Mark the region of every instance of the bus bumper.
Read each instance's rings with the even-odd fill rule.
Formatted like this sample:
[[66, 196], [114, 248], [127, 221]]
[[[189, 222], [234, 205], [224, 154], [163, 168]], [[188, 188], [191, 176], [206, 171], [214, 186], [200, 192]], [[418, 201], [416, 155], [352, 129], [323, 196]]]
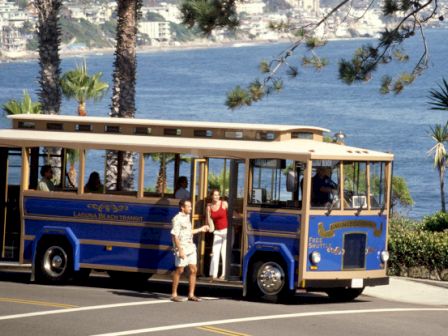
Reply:
[[[304, 280], [299, 288], [303, 288], [309, 290], [317, 289], [334, 288], [352, 288], [352, 279], [338, 279], [324, 280], [314, 279], [312, 280]], [[374, 286], [389, 285], [389, 277], [382, 277], [378, 278], [363, 278], [363, 286], [366, 287], [370, 286]]]

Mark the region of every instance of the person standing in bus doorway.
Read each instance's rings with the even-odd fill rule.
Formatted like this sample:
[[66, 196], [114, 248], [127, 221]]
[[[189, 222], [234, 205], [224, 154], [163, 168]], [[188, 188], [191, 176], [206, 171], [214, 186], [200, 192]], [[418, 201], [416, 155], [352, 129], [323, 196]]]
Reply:
[[[210, 273], [211, 281], [224, 280], [226, 275], [226, 247], [227, 243], [228, 213], [228, 202], [221, 200], [221, 199], [219, 190], [213, 189], [210, 195], [211, 202], [207, 206], [207, 218], [212, 221], [214, 228], [213, 233], [214, 235], [210, 268]], [[221, 255], [222, 269], [221, 275], [218, 279], [218, 272], [220, 257]]]
[[197, 256], [196, 247], [193, 241], [193, 235], [202, 232], [206, 232], [209, 227], [205, 225], [197, 229], [192, 229], [192, 226], [190, 216], [192, 209], [191, 201], [182, 199], [179, 203], [180, 211], [172, 220], [172, 228], [171, 233], [174, 244], [175, 254], [175, 264], [176, 268], [173, 273], [172, 295], [171, 300], [175, 302], [180, 302], [185, 301], [179, 297], [177, 291], [180, 277], [183, 272], [185, 267], [188, 265], [190, 273], [189, 276], [189, 286], [188, 301], [192, 301], [197, 302], [201, 301], [195, 294], [197, 267]]
[[49, 192], [50, 191], [54, 191], [54, 184], [52, 181], [53, 175], [53, 171], [51, 166], [49, 165], [45, 165], [41, 167], [40, 173], [42, 178], [41, 179], [38, 183], [37, 190]]

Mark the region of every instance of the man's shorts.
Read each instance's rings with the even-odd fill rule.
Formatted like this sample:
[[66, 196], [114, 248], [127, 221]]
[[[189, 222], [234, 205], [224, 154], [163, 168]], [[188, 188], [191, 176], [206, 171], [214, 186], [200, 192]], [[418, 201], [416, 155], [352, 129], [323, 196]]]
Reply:
[[194, 252], [189, 254], [182, 259], [180, 258], [176, 255], [175, 258], [175, 266], [178, 267], [184, 267], [188, 265], [196, 265], [197, 263], [197, 253], [195, 249]]

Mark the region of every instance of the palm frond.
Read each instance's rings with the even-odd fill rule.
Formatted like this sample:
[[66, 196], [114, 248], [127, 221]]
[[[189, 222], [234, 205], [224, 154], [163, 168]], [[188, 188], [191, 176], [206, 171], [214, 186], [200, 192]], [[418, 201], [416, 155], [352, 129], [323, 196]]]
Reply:
[[430, 98], [429, 104], [432, 105], [431, 109], [436, 110], [448, 110], [448, 85], [447, 81], [443, 78], [443, 83], [442, 85], [438, 84], [439, 89], [431, 89], [429, 98]]

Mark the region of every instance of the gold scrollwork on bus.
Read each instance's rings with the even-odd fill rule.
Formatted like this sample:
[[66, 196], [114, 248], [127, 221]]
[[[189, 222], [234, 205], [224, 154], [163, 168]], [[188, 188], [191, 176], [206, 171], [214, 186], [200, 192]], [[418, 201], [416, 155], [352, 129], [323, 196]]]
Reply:
[[92, 209], [94, 209], [101, 213], [106, 212], [111, 212], [115, 213], [128, 210], [128, 206], [126, 205], [120, 205], [103, 203], [101, 204], [92, 203], [87, 205], [87, 208]]
[[366, 220], [349, 220], [345, 221], [335, 222], [331, 224], [328, 230], [325, 230], [324, 223], [319, 221], [318, 226], [318, 233], [320, 237], [327, 238], [332, 238], [335, 234], [335, 230], [346, 228], [370, 228], [374, 230], [374, 236], [379, 238], [382, 234], [383, 230], [383, 221], [378, 229], [375, 222]]

